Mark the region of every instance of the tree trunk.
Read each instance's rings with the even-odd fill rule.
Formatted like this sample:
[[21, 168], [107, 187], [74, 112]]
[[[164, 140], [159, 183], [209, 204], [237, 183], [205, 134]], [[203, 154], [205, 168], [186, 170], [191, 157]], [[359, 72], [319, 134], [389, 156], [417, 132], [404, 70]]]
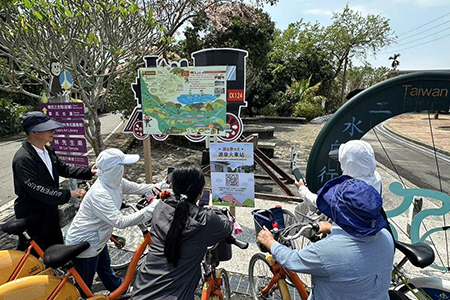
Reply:
[[89, 113], [88, 120], [88, 126], [86, 126], [86, 137], [88, 141], [91, 145], [93, 149], [96, 156], [98, 156], [103, 149], [104, 145], [101, 133], [101, 122], [98, 116], [97, 109], [95, 106], [88, 106]]
[[344, 99], [344, 95], [346, 84], [346, 75], [348, 60], [348, 58], [345, 59], [343, 74], [342, 85], [340, 101], [341, 99], [341, 104], [342, 106], [345, 102]]

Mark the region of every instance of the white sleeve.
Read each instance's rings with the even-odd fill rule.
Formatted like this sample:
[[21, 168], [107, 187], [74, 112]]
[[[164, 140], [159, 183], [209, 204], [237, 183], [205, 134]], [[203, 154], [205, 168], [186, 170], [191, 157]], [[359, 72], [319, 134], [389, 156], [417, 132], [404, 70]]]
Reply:
[[122, 193], [125, 194], [137, 194], [142, 195], [151, 190], [154, 185], [152, 184], [140, 184], [124, 179], [122, 179]]
[[119, 228], [124, 228], [142, 223], [150, 219], [151, 219], [154, 208], [159, 201], [160, 200], [155, 199], [148, 207], [132, 214], [128, 215], [123, 215], [119, 209], [116, 206], [111, 198], [103, 194], [101, 194], [96, 197], [95, 201], [92, 201], [92, 210], [95, 215], [105, 222], [114, 227]]
[[316, 203], [317, 199], [317, 194], [312, 193], [305, 185], [303, 185], [299, 187], [299, 191], [300, 197], [301, 198], [315, 207], [317, 207]]
[[135, 194], [142, 195], [146, 193], [147, 192], [151, 191], [152, 187], [157, 187], [163, 190], [169, 188], [170, 186], [164, 181], [161, 182], [156, 184], [138, 184], [125, 179], [122, 179], [122, 185], [123, 185], [122, 189], [122, 193], [125, 194]]

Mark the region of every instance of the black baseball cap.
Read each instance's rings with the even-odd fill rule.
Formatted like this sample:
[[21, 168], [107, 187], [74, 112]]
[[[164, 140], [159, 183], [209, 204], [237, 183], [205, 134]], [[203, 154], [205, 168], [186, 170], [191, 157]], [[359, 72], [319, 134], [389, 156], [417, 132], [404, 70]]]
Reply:
[[29, 112], [24, 115], [22, 121], [22, 126], [24, 129], [26, 131], [43, 132], [59, 128], [65, 127], [65, 125], [61, 123], [55, 121], [51, 119], [46, 115], [41, 112], [37, 111], [32, 111], [34, 112]]

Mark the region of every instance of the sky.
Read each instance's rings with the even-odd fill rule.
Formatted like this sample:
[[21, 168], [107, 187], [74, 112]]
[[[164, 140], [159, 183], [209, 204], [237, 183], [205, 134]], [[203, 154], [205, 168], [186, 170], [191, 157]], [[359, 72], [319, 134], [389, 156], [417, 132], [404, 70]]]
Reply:
[[[371, 14], [379, 14], [390, 20], [391, 28], [398, 37], [398, 44], [382, 50], [375, 58], [372, 54], [368, 58], [369, 63], [376, 67], [384, 66], [389, 67], [391, 62], [387, 59], [395, 53], [401, 53], [399, 70], [450, 69], [450, 0], [280, 0], [276, 6], [265, 6], [264, 10], [269, 13], [279, 29], [286, 29], [289, 24], [302, 19], [306, 22], [318, 22], [323, 26], [331, 25], [332, 12], [341, 12], [347, 3], [350, 8], [364, 15]], [[362, 63], [354, 61], [355, 66]]]

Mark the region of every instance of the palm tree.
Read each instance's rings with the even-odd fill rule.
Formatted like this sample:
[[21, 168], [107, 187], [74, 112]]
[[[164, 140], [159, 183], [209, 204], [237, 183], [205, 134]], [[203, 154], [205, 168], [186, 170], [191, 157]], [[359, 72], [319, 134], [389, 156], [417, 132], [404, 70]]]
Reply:
[[391, 67], [392, 65], [393, 70], [396, 70], [400, 63], [398, 60], [398, 59], [400, 56], [400, 54], [394, 54], [393, 56], [389, 57], [389, 60], [393, 60], [392, 61]]
[[319, 91], [321, 83], [318, 83], [312, 87], [310, 83], [311, 81], [311, 77], [307, 79], [302, 79], [299, 81], [293, 79], [291, 86], [287, 86], [286, 93], [290, 93], [291, 95], [295, 95], [297, 102], [313, 102], [321, 104], [322, 108], [325, 108], [326, 97], [317, 95]]

